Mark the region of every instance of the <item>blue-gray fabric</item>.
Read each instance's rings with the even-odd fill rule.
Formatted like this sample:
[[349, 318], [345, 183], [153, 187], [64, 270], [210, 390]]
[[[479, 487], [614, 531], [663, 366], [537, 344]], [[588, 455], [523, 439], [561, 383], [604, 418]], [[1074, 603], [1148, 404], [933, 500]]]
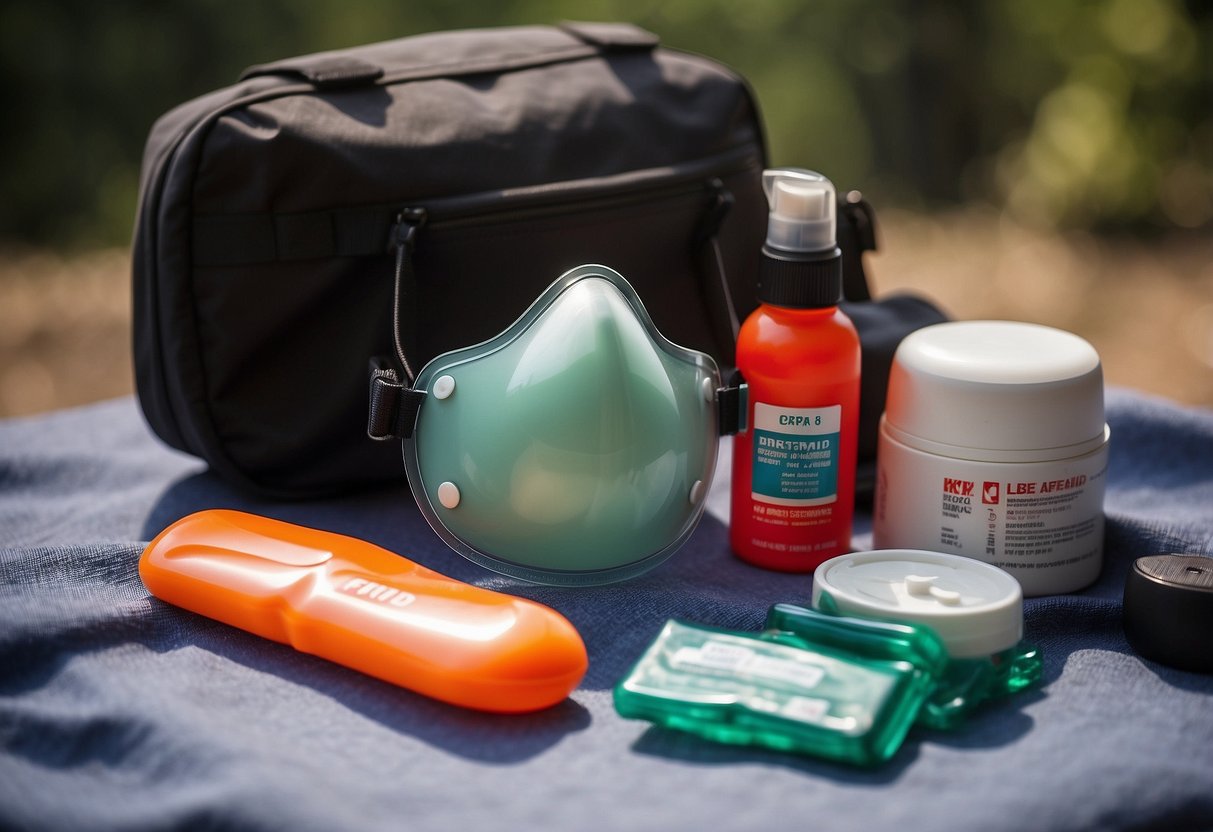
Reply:
[[[724, 523], [707, 516], [685, 549], [648, 576], [602, 589], [560, 589], [531, 586], [490, 574], [449, 552], [419, 516], [405, 487], [316, 502], [267, 503], [236, 494], [191, 459], [167, 450], [150, 435], [130, 398], [0, 425], [0, 829], [410, 829], [728, 829], [761, 828], [1050, 830], [1213, 829], [1213, 679], [1145, 662], [1128, 647], [1121, 626], [1121, 591], [1132, 558], [1162, 551], [1213, 553], [1213, 414], [1122, 391], [1110, 392], [1112, 438], [1105, 569], [1098, 583], [1080, 594], [1028, 600], [1026, 634], [1044, 649], [1045, 679], [1041, 689], [990, 705], [952, 734], [916, 728], [890, 763], [868, 771], [774, 752], [719, 745], [615, 715], [610, 691], [669, 617], [740, 629], [759, 629], [771, 603], [809, 599], [810, 579], [749, 568], [730, 555]], [[136, 574], [142, 543], [186, 513], [214, 507], [239, 508], [370, 540], [456, 578], [538, 600], [564, 613], [581, 632], [590, 654], [590, 672], [569, 700], [545, 713], [500, 717], [454, 708], [151, 599]], [[860, 515], [855, 545], [869, 544], [868, 519]]]

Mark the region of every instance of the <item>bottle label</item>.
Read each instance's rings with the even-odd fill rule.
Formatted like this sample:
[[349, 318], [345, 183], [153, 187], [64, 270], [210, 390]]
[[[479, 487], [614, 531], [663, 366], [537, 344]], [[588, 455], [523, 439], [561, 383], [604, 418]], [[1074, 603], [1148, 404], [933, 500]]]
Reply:
[[778, 505], [801, 506], [823, 505], [835, 502], [837, 498], [837, 478], [842, 405], [817, 408], [787, 408], [756, 402], [752, 429], [752, 499]]

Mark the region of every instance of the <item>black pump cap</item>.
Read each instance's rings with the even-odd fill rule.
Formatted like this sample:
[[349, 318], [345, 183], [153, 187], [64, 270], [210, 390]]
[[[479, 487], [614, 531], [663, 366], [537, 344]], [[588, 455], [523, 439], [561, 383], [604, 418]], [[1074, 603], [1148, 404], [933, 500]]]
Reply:
[[1213, 558], [1180, 554], [1164, 554], [1137, 558], [1129, 572], [1124, 591], [1123, 620], [1126, 637], [1132, 647], [1144, 658], [1180, 669], [1200, 673], [1213, 673]]
[[789, 308], [825, 308], [836, 306], [842, 298], [842, 259], [839, 247], [819, 253], [790, 252], [763, 245], [759, 276], [758, 297], [761, 302]]

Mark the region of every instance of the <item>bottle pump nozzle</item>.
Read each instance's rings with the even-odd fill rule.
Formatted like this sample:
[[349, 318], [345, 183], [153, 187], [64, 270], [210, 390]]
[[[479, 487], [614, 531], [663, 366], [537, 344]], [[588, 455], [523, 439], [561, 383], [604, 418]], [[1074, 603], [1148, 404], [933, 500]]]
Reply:
[[842, 295], [841, 253], [836, 242], [836, 221], [837, 205], [835, 188], [829, 180], [816, 172], [793, 168], [781, 168], [763, 171], [763, 186], [770, 208], [767, 236], [760, 273], [759, 297], [764, 302], [796, 308], [823, 308], [835, 305]]
[[766, 245], [786, 251], [805, 252], [831, 251], [836, 245], [836, 201], [834, 185], [821, 174], [806, 170], [787, 168], [767, 170], [763, 175], [763, 185], [770, 207]]

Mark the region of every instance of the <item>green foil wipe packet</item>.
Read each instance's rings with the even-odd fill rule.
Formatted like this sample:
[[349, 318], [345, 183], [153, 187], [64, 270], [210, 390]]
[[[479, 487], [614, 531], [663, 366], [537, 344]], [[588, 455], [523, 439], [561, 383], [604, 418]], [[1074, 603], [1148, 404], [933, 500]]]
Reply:
[[778, 628], [759, 633], [734, 632], [671, 620], [614, 691], [615, 708], [622, 716], [643, 719], [723, 743], [750, 745], [800, 753], [867, 766], [886, 760], [896, 752], [948, 659], [937, 637], [926, 628], [830, 616], [803, 608], [778, 605], [767, 622]]
[[[985, 702], [1015, 693], [1037, 684], [1043, 676], [1043, 661], [1039, 648], [1025, 639], [989, 657], [951, 658], [940, 673], [935, 688], [925, 702], [916, 721], [933, 729], [951, 730], [960, 725], [971, 713]], [[846, 618], [828, 594], [822, 594], [818, 600], [819, 613]], [[768, 620], [768, 630], [780, 624], [771, 620], [777, 608], [785, 609], [781, 621], [795, 621], [788, 611], [799, 610], [807, 612], [808, 608], [785, 604], [772, 607]], [[872, 619], [929, 629], [927, 625], [889, 619]]]
[[970, 713], [985, 702], [1015, 693], [1035, 685], [1042, 678], [1043, 662], [1039, 649], [1025, 640], [989, 658], [957, 659], [952, 660], [919, 713], [917, 722], [935, 729], [950, 730], [962, 723]]

